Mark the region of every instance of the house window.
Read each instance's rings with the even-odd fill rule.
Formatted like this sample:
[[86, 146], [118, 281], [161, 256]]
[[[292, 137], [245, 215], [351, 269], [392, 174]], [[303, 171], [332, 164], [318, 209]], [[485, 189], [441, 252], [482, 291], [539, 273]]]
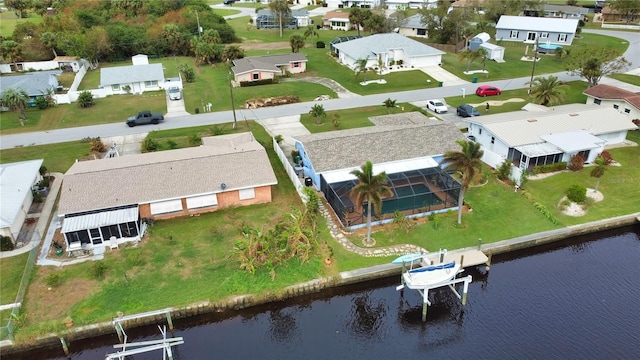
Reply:
[[594, 99], [593, 103], [599, 105], [601, 104], [601, 100], [599, 99]]
[[567, 34], [559, 34], [558, 37], [558, 42], [566, 42], [567, 38]]
[[541, 33], [540, 34], [540, 39], [546, 39], [548, 38], [548, 34], [547, 32], [543, 32]]
[[480, 136], [482, 133], [482, 128], [481, 129], [480, 127], [478, 132]]
[[251, 189], [243, 189], [239, 190], [239, 198], [240, 200], [251, 199], [255, 198], [255, 189], [253, 188], [249, 188]]
[[114, 91], [118, 91], [120, 90], [120, 86], [119, 84], [116, 84], [112, 85], [112, 90]]
[[627, 114], [631, 113], [630, 112], [630, 109], [629, 108], [625, 108], [624, 112]]
[[527, 40], [531, 41], [535, 41], [536, 39], [537, 33], [535, 32], [528, 32], [527, 35]]
[[253, 75], [252, 73], [252, 79], [255, 80], [259, 80], [259, 75], [258, 73], [254, 73]]
[[619, 105], [615, 104], [613, 106], [614, 109], [619, 109]]
[[519, 31], [515, 30], [511, 30], [510, 37], [511, 38], [513, 39], [517, 39], [519, 34]]
[[426, 29], [417, 29], [417, 35], [422, 36], [426, 36]]
[[294, 68], [296, 68], [300, 67], [300, 63], [298, 62], [294, 62], [293, 65]]
[[491, 137], [491, 144], [494, 144], [495, 142], [495, 137]]
[[153, 81], [145, 81], [145, 87], [156, 87], [158, 86], [158, 82], [155, 80]]

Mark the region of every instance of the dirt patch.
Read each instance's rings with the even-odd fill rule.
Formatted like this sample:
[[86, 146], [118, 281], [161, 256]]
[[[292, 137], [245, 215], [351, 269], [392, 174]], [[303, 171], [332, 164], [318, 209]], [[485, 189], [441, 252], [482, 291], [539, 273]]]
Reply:
[[245, 50], [267, 50], [267, 51], [271, 50], [290, 49], [290, 45], [289, 42], [263, 42], [256, 40], [247, 40], [243, 43], [231, 44], [237, 46]]
[[[587, 210], [584, 205], [579, 204], [574, 202], [570, 202], [563, 210], [563, 214], [570, 216], [577, 217], [582, 216], [586, 214]], [[604, 198], [602, 192], [598, 191], [597, 192], [593, 189], [587, 188], [587, 197], [591, 199], [595, 202], [601, 202]], [[566, 196], [560, 200], [560, 204], [562, 204], [568, 200]]]
[[243, 107], [243, 108], [248, 109], [253, 109], [263, 107], [282, 105], [296, 103], [300, 101], [299, 97], [286, 95], [287, 96], [283, 96], [268, 98], [255, 98], [247, 100]]
[[489, 100], [481, 102], [482, 103], [468, 104], [474, 107], [485, 105], [486, 105], [488, 102], [490, 106], [500, 106], [504, 104], [504, 103], [513, 102], [524, 102], [525, 100], [521, 98], [513, 98], [502, 101], [496, 100]]

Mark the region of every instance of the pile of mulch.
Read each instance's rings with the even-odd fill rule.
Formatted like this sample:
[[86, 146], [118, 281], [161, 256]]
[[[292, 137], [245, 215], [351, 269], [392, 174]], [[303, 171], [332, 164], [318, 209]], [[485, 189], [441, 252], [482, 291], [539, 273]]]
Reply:
[[300, 102], [299, 96], [284, 95], [286, 96], [273, 97], [265, 98], [254, 98], [247, 100], [243, 106], [243, 108], [248, 109], [254, 109], [262, 107], [275, 106], [288, 104]]

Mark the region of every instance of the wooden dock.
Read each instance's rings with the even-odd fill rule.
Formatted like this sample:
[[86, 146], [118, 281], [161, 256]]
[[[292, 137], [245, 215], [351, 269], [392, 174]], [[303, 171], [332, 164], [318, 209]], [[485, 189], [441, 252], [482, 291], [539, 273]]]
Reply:
[[454, 252], [448, 252], [444, 255], [442, 260], [439, 258], [441, 257], [440, 253], [436, 252], [432, 254], [428, 254], [425, 258], [429, 260], [432, 264], [447, 263], [453, 261], [460, 264], [462, 268], [480, 265], [490, 265], [490, 258], [481, 251], [479, 250], [466, 250], [468, 251]]

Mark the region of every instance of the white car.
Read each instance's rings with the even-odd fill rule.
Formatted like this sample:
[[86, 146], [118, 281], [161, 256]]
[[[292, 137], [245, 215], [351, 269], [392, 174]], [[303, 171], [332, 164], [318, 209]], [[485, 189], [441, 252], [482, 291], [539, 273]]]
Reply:
[[168, 89], [169, 95], [169, 99], [172, 100], [180, 100], [181, 98], [181, 91], [179, 87], [173, 86], [175, 87], [171, 87]]
[[428, 100], [427, 103], [427, 109], [439, 114], [442, 113], [449, 111], [447, 107], [441, 100], [437, 99], [432, 99], [434, 100]]

